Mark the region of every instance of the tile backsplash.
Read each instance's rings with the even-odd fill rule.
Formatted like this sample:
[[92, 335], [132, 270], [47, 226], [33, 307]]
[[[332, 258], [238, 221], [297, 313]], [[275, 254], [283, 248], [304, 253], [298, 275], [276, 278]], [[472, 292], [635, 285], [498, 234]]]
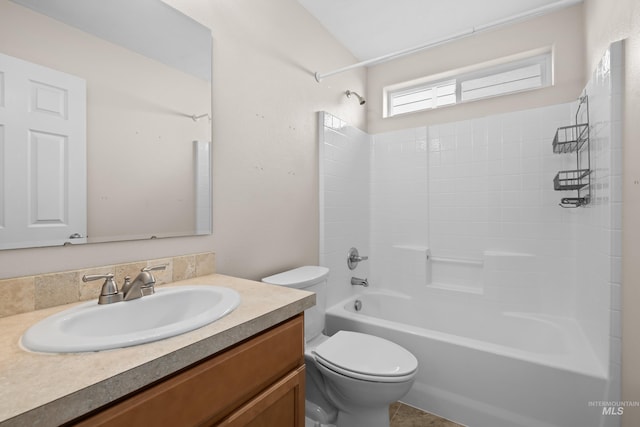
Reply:
[[93, 267], [85, 269], [13, 278], [0, 280], [0, 317], [3, 317], [65, 304], [98, 298], [103, 282], [102, 280], [87, 282], [82, 281], [83, 275], [89, 275], [113, 273], [119, 285], [123, 282], [123, 278], [128, 275], [134, 278], [142, 268], [149, 266], [166, 265], [166, 269], [153, 272], [159, 285], [215, 273], [215, 254], [211, 252], [201, 253], [167, 258], [147, 260], [118, 264]]

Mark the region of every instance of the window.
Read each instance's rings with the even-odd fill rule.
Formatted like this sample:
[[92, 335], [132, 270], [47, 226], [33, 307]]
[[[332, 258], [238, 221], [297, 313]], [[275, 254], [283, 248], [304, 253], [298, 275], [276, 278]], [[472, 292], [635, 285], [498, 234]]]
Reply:
[[456, 80], [451, 80], [433, 85], [416, 87], [401, 91], [394, 92], [391, 97], [393, 115], [398, 114], [439, 107], [440, 106], [454, 104], [456, 103]]
[[501, 95], [519, 91], [537, 88], [542, 86], [542, 69], [540, 64], [536, 64], [505, 72], [494, 74], [484, 77], [467, 80], [461, 83], [461, 100], [465, 101]]
[[457, 70], [443, 74], [438, 77], [429, 77], [384, 88], [386, 109], [385, 117], [425, 110], [491, 97], [540, 88], [551, 85], [551, 50], [541, 54], [537, 51], [535, 55], [529, 54], [524, 58], [501, 60], [499, 65], [482, 65], [470, 70]]

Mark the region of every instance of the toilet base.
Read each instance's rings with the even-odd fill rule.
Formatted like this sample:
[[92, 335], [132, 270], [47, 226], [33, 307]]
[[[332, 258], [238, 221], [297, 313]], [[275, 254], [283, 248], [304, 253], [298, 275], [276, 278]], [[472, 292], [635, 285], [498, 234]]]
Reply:
[[335, 424], [325, 424], [318, 421], [314, 421], [314, 420], [306, 416], [305, 421], [305, 427], [336, 427]]
[[[335, 427], [335, 420], [337, 416], [337, 410], [334, 408], [327, 405], [324, 408], [307, 399], [305, 402], [305, 413], [307, 422], [304, 427]], [[310, 421], [314, 424], [309, 425]]]
[[350, 412], [339, 410], [336, 425], [338, 427], [390, 427], [388, 406], [384, 406], [380, 408], [353, 408], [356, 410]]

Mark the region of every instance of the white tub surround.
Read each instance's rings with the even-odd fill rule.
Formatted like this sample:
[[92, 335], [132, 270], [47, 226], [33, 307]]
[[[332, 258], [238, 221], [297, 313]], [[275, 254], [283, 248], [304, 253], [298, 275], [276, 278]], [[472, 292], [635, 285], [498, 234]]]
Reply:
[[[460, 423], [476, 427], [578, 427], [598, 424], [602, 413], [601, 407], [589, 407], [588, 402], [606, 400], [607, 376], [577, 322], [570, 318], [522, 312], [500, 312], [487, 310], [470, 296], [467, 305], [453, 299], [447, 304], [385, 291], [359, 293], [327, 310], [327, 333], [334, 333], [340, 330], [349, 330], [379, 336], [399, 344], [415, 355], [421, 363], [413, 388], [402, 401]], [[354, 310], [355, 300], [360, 301], [361, 311]]]

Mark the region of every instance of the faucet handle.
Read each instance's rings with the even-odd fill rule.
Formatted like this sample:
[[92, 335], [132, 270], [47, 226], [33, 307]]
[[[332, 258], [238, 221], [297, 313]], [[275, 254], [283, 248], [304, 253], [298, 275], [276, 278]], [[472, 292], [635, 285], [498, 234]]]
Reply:
[[98, 300], [98, 304], [106, 304], [114, 302], [118, 302], [122, 300], [122, 295], [119, 291], [116, 283], [114, 279], [114, 273], [109, 273], [104, 275], [83, 275], [82, 279], [84, 283], [85, 282], [97, 280], [102, 279], [106, 279], [102, 287], [100, 295]]
[[152, 273], [151, 274], [152, 271], [165, 270], [167, 266], [167, 264], [163, 264], [161, 265], [151, 266], [145, 267], [141, 269], [141, 272], [145, 272], [148, 273], [151, 280], [152, 281], [145, 286], [147, 287], [151, 287], [155, 284], [156, 280]]
[[143, 272], [147, 272], [161, 270], [165, 270], [167, 266], [167, 264], [160, 264], [162, 265], [150, 266], [146, 267], [140, 270]]
[[357, 266], [359, 262], [363, 261], [368, 260], [368, 256], [360, 256], [359, 252], [358, 252], [357, 248], [353, 247], [349, 250], [349, 251], [347, 255], [347, 263], [348, 267], [350, 270], [354, 270]]
[[102, 275], [84, 275], [82, 278], [83, 282], [94, 281], [94, 280], [105, 279], [105, 281], [102, 288], [101, 295], [112, 295], [118, 293], [118, 288], [115, 282], [113, 273], [109, 273]]
[[149, 281], [145, 283], [141, 286], [141, 290], [144, 297], [155, 293], [155, 288], [154, 288], [156, 281], [155, 277], [153, 276], [152, 271], [165, 270], [168, 264], [161, 264], [163, 265], [149, 266], [142, 269], [140, 274], [145, 273], [148, 275]]

